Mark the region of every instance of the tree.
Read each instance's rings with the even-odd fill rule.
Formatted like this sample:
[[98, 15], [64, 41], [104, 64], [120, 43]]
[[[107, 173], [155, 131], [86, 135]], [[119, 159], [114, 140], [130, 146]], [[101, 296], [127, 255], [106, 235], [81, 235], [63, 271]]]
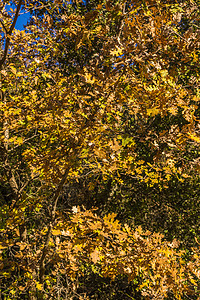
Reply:
[[[197, 87], [198, 75], [196, 63], [197, 55], [197, 4], [188, 2], [169, 6], [170, 2], [160, 3], [155, 1], [139, 2], [126, 1], [114, 2], [89, 2], [85, 4], [75, 1], [70, 4], [63, 0], [43, 3], [35, 9], [35, 1], [28, 1], [25, 7], [34, 13], [25, 31], [13, 31], [22, 2], [16, 2], [13, 22], [6, 13], [2, 13], [1, 29], [6, 34], [4, 51], [1, 60], [2, 94], [6, 100], [1, 102], [2, 118], [1, 131], [2, 173], [1, 196], [2, 250], [2, 268], [5, 278], [2, 282], [3, 297], [35, 297], [39, 299], [67, 297], [67, 282], [64, 283], [65, 291], [64, 296], [56, 288], [60, 279], [67, 275], [73, 286], [75, 278], [89, 266], [102, 275], [109, 276], [113, 279], [120, 274], [126, 275], [129, 280], [138, 280], [138, 287], [146, 297], [164, 297], [171, 291], [177, 299], [184, 293], [194, 293], [198, 277], [199, 257], [196, 248], [189, 264], [184, 259], [184, 252], [172, 249], [178, 247], [177, 243], [162, 242], [162, 235], [132, 229], [126, 224], [123, 229], [115, 219], [116, 215], [109, 214], [102, 219], [89, 210], [81, 211], [75, 205], [70, 212], [59, 203], [64, 185], [85, 178], [89, 181], [90, 190], [94, 189], [92, 178], [98, 177], [105, 181], [114, 178], [121, 185], [125, 176], [161, 190], [169, 186], [172, 179], [176, 177], [182, 182], [188, 177], [195, 177], [198, 170], [198, 154], [194, 147], [199, 147], [198, 91]], [[189, 27], [185, 29], [185, 15]], [[189, 3], [192, 9], [186, 13]], [[175, 69], [177, 60], [180, 65]], [[183, 157], [186, 152], [188, 161]], [[191, 63], [192, 71], [188, 72]]]

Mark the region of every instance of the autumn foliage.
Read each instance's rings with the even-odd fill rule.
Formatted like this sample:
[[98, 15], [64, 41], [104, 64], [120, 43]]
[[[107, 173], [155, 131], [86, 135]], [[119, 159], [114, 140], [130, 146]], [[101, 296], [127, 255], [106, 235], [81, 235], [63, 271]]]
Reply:
[[[19, 1], [0, 1], [0, 30], [1, 34], [0, 67], [1, 111], [0, 134], [1, 171], [0, 192], [0, 253], [0, 286], [2, 299], [91, 299], [100, 299], [89, 293], [89, 287], [82, 288], [81, 282], [91, 274], [114, 281], [119, 279], [126, 280], [128, 285], [134, 284], [134, 290], [128, 299], [198, 299], [200, 267], [199, 262], [198, 220], [199, 208], [199, 146], [200, 142], [199, 97], [199, 1], [70, 1]], [[30, 12], [30, 18], [23, 32], [15, 29], [19, 13]], [[164, 228], [155, 220], [161, 220], [163, 212], [167, 215]], [[179, 226], [174, 235], [171, 228], [168, 223]], [[127, 217], [120, 218], [124, 210]], [[184, 239], [185, 232], [191, 236]]]

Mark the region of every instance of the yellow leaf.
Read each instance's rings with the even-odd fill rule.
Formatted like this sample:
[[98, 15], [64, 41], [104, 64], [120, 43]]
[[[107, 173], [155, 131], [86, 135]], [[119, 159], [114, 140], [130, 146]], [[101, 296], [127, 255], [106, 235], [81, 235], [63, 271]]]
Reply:
[[116, 56], [121, 56], [123, 53], [123, 49], [121, 48], [116, 48], [116, 49], [111, 51], [111, 53], [110, 51], [111, 55]]
[[188, 135], [190, 139], [191, 139], [199, 143], [200, 143], [200, 137], [196, 136], [197, 135], [191, 134], [189, 133]]
[[36, 281], [36, 286], [37, 290], [41, 290], [40, 291], [43, 289], [43, 285], [37, 282]]
[[176, 107], [171, 107], [167, 110], [173, 115], [176, 115], [178, 112], [178, 108]]
[[14, 140], [14, 144], [20, 145], [23, 144], [23, 138], [21, 137], [17, 137], [15, 141]]
[[164, 78], [168, 75], [168, 71], [165, 69], [166, 70], [161, 70], [160, 73], [162, 78]]
[[147, 115], [150, 116], [154, 116], [159, 114], [160, 110], [159, 109], [155, 107], [156, 108], [147, 109]]
[[52, 230], [52, 235], [57, 236], [57, 235], [61, 235], [61, 231], [59, 230]]
[[7, 249], [7, 246], [2, 246], [4, 245], [0, 244], [0, 250], [2, 250]]
[[20, 251], [22, 251], [28, 246], [24, 243], [25, 244], [21, 243], [16, 243], [16, 246], [17, 244], [20, 248]]
[[15, 68], [12, 66], [10, 66], [11, 71], [15, 76], [17, 72], [16, 68]]
[[1, 70], [1, 72], [0, 73], [5, 76], [7, 76], [7, 72], [5, 70]]
[[90, 254], [90, 255], [93, 262], [94, 263], [98, 263], [96, 262], [100, 260], [99, 253], [98, 249], [97, 248], [94, 250], [95, 251]]
[[87, 83], [93, 84], [95, 82], [95, 78], [91, 75], [93, 74], [87, 73], [85, 75], [85, 79]]

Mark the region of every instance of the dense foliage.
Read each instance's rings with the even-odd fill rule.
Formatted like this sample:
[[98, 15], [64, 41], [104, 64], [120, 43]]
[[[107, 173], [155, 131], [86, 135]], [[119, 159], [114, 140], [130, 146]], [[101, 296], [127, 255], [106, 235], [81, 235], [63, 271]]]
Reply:
[[[0, 106], [1, 110], [0, 133], [0, 237], [0, 298], [6, 299], [198, 299], [200, 287], [199, 225], [200, 207], [199, 152], [200, 146], [199, 57], [199, 2], [194, 0], [180, 1], [159, 1], [155, 0], [141, 1], [79, 1], [53, 0], [44, 1], [0, 0]], [[30, 19], [23, 32], [15, 29], [17, 18], [27, 10], [30, 14]]]

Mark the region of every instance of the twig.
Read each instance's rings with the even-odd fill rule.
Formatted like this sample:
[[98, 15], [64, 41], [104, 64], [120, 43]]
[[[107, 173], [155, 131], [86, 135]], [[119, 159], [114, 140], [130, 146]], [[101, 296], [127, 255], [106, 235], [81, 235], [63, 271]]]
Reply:
[[8, 152], [14, 151], [12, 150], [22, 146], [23, 144], [32, 139], [40, 135], [38, 134], [36, 134], [31, 137], [24, 140], [22, 144], [14, 146], [12, 149], [8, 150]]
[[8, 31], [7, 30], [7, 29], [4, 24], [2, 20], [0, 18], [0, 22], [2, 26], [5, 31], [6, 35]]

